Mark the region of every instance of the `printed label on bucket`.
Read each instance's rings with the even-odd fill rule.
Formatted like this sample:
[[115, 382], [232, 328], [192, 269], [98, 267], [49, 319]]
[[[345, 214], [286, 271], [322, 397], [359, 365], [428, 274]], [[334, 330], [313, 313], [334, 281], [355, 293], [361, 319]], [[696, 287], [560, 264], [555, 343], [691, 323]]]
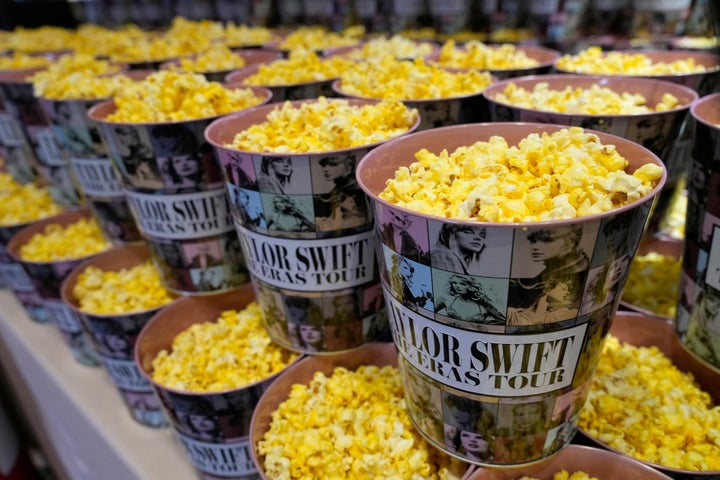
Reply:
[[71, 310], [62, 302], [56, 300], [44, 299], [44, 307], [50, 312], [61, 332], [72, 334], [82, 332], [82, 329], [79, 321], [72, 310]]
[[572, 382], [580, 356], [587, 328], [586, 323], [558, 331], [528, 335], [500, 335], [468, 331], [435, 322], [405, 307], [390, 295], [386, 293], [389, 320], [393, 328], [394, 341], [402, 355], [416, 368], [430, 377], [446, 385], [477, 394], [508, 397], [534, 395], [550, 392], [569, 386]]
[[139, 193], [126, 189], [126, 194], [130, 204], [135, 213], [138, 225], [143, 233], [149, 236], [168, 239], [187, 239], [220, 235], [234, 229], [233, 223], [225, 188], [175, 195], [156, 195]]
[[73, 171], [84, 193], [89, 196], [106, 197], [121, 197], [124, 195], [122, 187], [118, 179], [111, 161], [106, 158], [85, 159], [71, 158], [70, 161]]
[[24, 145], [26, 141], [23, 133], [21, 127], [12, 115], [5, 113], [0, 113], [0, 144], [7, 146], [19, 146]]
[[47, 166], [67, 166], [67, 162], [58, 142], [56, 135], [52, 127], [28, 127], [29, 133], [36, 143], [36, 152], [41, 162]]
[[113, 381], [117, 387], [123, 389], [135, 392], [149, 392], [153, 391], [151, 384], [147, 380], [140, 372], [134, 361], [122, 360], [114, 359], [106, 357], [100, 357]]
[[236, 224], [248, 268], [254, 277], [277, 287], [306, 292], [314, 292], [326, 290], [337, 290], [359, 286], [371, 282], [375, 277], [376, 269], [373, 232], [369, 231], [344, 237], [315, 240], [278, 238], [255, 233]]
[[249, 437], [240, 441], [224, 444], [212, 443], [197, 441], [179, 433], [178, 434], [187, 451], [194, 466], [204, 472], [215, 475], [227, 477], [236, 477], [255, 473], [257, 470], [252, 460]]
[[0, 263], [0, 277], [4, 283], [4, 285], [15, 291], [21, 291], [25, 292], [34, 290], [34, 287], [29, 277], [21, 265], [13, 262], [14, 263]]

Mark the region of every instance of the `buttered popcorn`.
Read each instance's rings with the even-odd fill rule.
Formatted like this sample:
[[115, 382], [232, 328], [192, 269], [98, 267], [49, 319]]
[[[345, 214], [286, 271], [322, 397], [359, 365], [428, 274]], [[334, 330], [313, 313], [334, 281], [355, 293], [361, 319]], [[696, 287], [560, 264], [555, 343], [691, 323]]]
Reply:
[[408, 108], [399, 101], [387, 100], [376, 104], [358, 105], [351, 105], [347, 100], [319, 97], [317, 101], [304, 103], [297, 108], [287, 101], [269, 113], [265, 122], [253, 125], [236, 135], [230, 147], [252, 152], [293, 153], [318, 152], [356, 147], [381, 142], [405, 133], [410, 130], [417, 120], [418, 116], [417, 110]]
[[352, 64], [351, 60], [339, 56], [327, 58], [322, 58], [310, 50], [292, 50], [287, 59], [279, 59], [266, 64], [259, 65], [256, 72], [242, 80], [245, 85], [265, 86], [282, 86], [328, 80], [336, 78]]
[[676, 311], [679, 292], [680, 279], [682, 271], [682, 264], [680, 260], [671, 255], [662, 254], [657, 252], [647, 252], [649, 253], [635, 255], [631, 264], [626, 284], [622, 293], [622, 299], [626, 302], [638, 307], [666, 317], [674, 318]]
[[362, 46], [348, 51], [345, 56], [357, 60], [372, 60], [387, 55], [391, 55], [396, 58], [402, 58], [406, 59], [410, 58], [423, 57], [433, 52], [434, 48], [433, 43], [412, 40], [399, 35], [394, 35], [390, 37], [382, 37], [374, 38], [362, 44]]
[[31, 183], [23, 185], [15, 182], [8, 173], [0, 172], [0, 226], [6, 226], [17, 225], [53, 216], [63, 211], [63, 207], [54, 202], [47, 188], [41, 187]]
[[45, 97], [55, 99], [93, 99], [106, 98], [133, 81], [129, 78], [119, 75], [110, 75], [120, 71], [120, 67], [105, 60], [99, 60], [89, 54], [73, 54], [63, 56], [47, 68], [33, 75], [30, 79], [33, 84], [34, 94], [39, 97]]
[[[585, 472], [581, 471], [576, 471], [572, 473], [564, 469], [557, 472], [552, 476], [552, 480], [598, 480], [598, 478], [590, 475]], [[523, 476], [517, 480], [541, 480], [535, 477]]]
[[407, 209], [440, 217], [488, 222], [528, 222], [574, 218], [608, 211], [633, 202], [649, 194], [663, 175], [663, 168], [656, 164], [647, 163], [631, 174], [624, 172], [629, 163], [616, 149], [614, 145], [603, 145], [597, 136], [578, 127], [570, 127], [553, 133], [531, 134], [512, 147], [502, 137], [494, 136], [487, 141], [480, 141], [468, 146], [463, 146], [450, 153], [445, 150], [436, 155], [423, 148], [415, 154], [416, 161], [408, 167], [400, 167], [393, 178], [387, 180], [385, 189], [379, 194], [382, 199]]
[[598, 84], [593, 84], [588, 88], [584, 88], [567, 86], [561, 90], [550, 89], [547, 82], [536, 83], [531, 91], [510, 82], [501, 93], [496, 94], [494, 98], [497, 102], [528, 109], [574, 114], [607, 115], [625, 115], [670, 110], [679, 106], [679, 101], [674, 95], [667, 93], [663, 95], [661, 101], [654, 105], [648, 105], [647, 100], [643, 95], [626, 92], [619, 93]]
[[454, 71], [427, 63], [422, 57], [411, 60], [400, 60], [387, 55], [373, 60], [356, 63], [342, 73], [340, 89], [346, 95], [370, 98], [385, 98], [403, 100], [423, 100], [449, 98], [480, 93], [492, 83], [492, 76], [486, 71], [474, 70]]
[[590, 435], [615, 449], [642, 460], [667, 467], [696, 471], [720, 470], [720, 407], [713, 405], [709, 394], [698, 387], [691, 374], [680, 371], [657, 347], [638, 347], [619, 341], [616, 337], [608, 335], [586, 403], [580, 413], [579, 426]]
[[289, 351], [272, 342], [262, 323], [262, 313], [257, 302], [252, 302], [242, 311], [231, 310], [223, 311], [217, 321], [198, 323], [179, 333], [172, 342], [171, 351], [161, 350], [153, 361], [153, 369], [152, 376], [154, 381], [167, 387], [190, 392], [211, 392], [238, 388], [263, 380], [278, 372], [296, 359], [298, 354]]
[[449, 40], [442, 45], [437, 61], [438, 64], [445, 67], [466, 69], [471, 68], [494, 70], [503, 70], [535, 67], [539, 65], [539, 61], [528, 56], [525, 51], [510, 44], [502, 44], [498, 46], [490, 46], [478, 41], [471, 41], [464, 44], [462, 48], [456, 48], [455, 41]]
[[0, 55], [0, 70], [11, 70], [38, 67], [47, 67], [52, 61], [49, 57], [40, 55], [33, 55], [18, 53], [10, 55]]
[[310, 50], [322, 50], [327, 48], [354, 45], [358, 43], [358, 38], [352, 35], [353, 31], [348, 31], [349, 35], [330, 31], [327, 28], [319, 26], [305, 26], [297, 28], [285, 37], [279, 44], [279, 48], [286, 50], [293, 50], [297, 49]]
[[228, 47], [222, 44], [212, 45], [208, 50], [191, 57], [184, 57], [179, 60], [177, 66], [170, 67], [184, 71], [191, 72], [221, 72], [244, 67], [246, 63], [243, 57], [235, 53]]
[[708, 70], [704, 65], [699, 64], [691, 57], [670, 62], [654, 62], [645, 54], [641, 52], [627, 52], [617, 51], [603, 52], [600, 47], [592, 46], [574, 55], [564, 54], [556, 63], [557, 67], [566, 71], [589, 74], [652, 75], [685, 74], [689, 73], [704, 72]]
[[107, 120], [113, 122], [157, 122], [196, 119], [221, 115], [260, 104], [264, 101], [264, 97], [257, 95], [252, 89], [246, 88], [229, 89], [224, 87], [221, 83], [209, 81], [201, 74], [185, 72], [160, 71], [150, 74], [144, 81], [135, 82], [113, 96], [118, 110], [107, 116]]
[[157, 308], [171, 302], [175, 297], [162, 284], [159, 272], [151, 261], [146, 261], [134, 266], [114, 271], [104, 271], [94, 266], [89, 266], [79, 273], [72, 293], [78, 301], [79, 310], [87, 313], [98, 314], [125, 314]]
[[96, 220], [83, 218], [66, 226], [52, 223], [44, 227], [43, 231], [34, 235], [20, 247], [19, 252], [21, 258], [26, 261], [43, 262], [77, 259], [100, 253], [112, 247], [111, 243], [106, 240]]
[[288, 400], [282, 402], [273, 414], [269, 429], [257, 446], [259, 454], [264, 457], [264, 472], [268, 478], [278, 480], [301, 479], [305, 480], [322, 479], [451, 479], [460, 477], [467, 465], [443, 455], [423, 439], [411, 423], [405, 403], [399, 369], [389, 366], [381, 367], [366, 365], [354, 371], [337, 366], [329, 377], [317, 371], [309, 385], [293, 384]]

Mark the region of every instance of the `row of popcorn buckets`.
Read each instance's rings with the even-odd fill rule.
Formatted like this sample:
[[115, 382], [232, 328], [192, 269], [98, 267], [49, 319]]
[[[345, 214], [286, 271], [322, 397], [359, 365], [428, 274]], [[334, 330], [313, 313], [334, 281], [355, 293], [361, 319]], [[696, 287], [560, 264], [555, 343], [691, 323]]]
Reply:
[[[159, 403], [191, 453], [202, 442], [179, 422], [201, 403], [235, 426], [218, 436], [207, 448], [238, 448], [233, 458], [248, 459], [247, 432], [229, 420], [231, 405], [254, 405], [266, 386], [252, 386], [248, 393], [228, 392], [194, 396], [164, 388], [142, 379], [149, 372], [148, 360], [180, 330], [180, 319], [197, 320], [188, 305], [200, 304], [214, 311], [223, 303], [215, 298], [247, 299], [252, 293], [217, 293], [245, 282], [247, 276], [219, 289], [202, 287], [200, 273], [224, 275], [244, 257], [270, 337], [285, 348], [311, 354], [343, 352], [384, 337], [388, 325], [383, 306], [387, 308], [414, 424], [438, 448], [471, 462], [497, 466], [530, 462], [550, 456], [569, 441], [602, 344], [617, 306], [625, 272], [605, 303], [596, 307], [587, 298], [590, 277], [633, 256], [660, 185], [643, 201], [613, 212], [576, 221], [549, 222], [531, 230], [522, 225], [482, 225], [436, 219], [400, 209], [378, 199], [377, 195], [398, 165], [409, 163], [418, 148], [451, 148], [501, 132], [510, 143], [533, 131], [552, 131], [557, 126], [480, 124], [424, 131], [371, 148], [314, 155], [268, 155], [225, 148], [234, 133], [264, 119], [270, 104], [189, 127], [183, 123], [170, 125], [175, 141], [179, 137], [205, 139], [214, 148], [218, 162], [207, 160], [206, 183], [168, 188], [161, 176], [150, 182], [129, 164], [125, 136], [140, 138], [140, 150], [150, 148], [156, 170], [173, 147], [162, 142], [156, 125], [132, 125], [133, 134], [103, 119], [114, 106], [105, 103], [90, 114], [99, 124], [153, 258], [161, 269], [165, 264], [169, 288], [183, 294], [210, 294], [182, 299], [184, 308], [172, 306], [171, 314], [158, 315], [151, 347], [143, 346], [141, 330], [156, 311], [118, 322], [91, 318], [69, 309], [71, 316], [84, 317], [65, 333], [88, 329], [96, 351], [139, 422], [160, 427]], [[544, 316], [510, 323], [508, 311], [523, 308], [529, 294], [524, 285], [548, 281], [537, 271], [524, 270], [534, 238], [572, 243], [589, 261], [565, 279], [574, 284], [572, 308], [549, 323]], [[460, 312], [442, 312], [432, 303], [452, 281], [478, 282], [491, 292], [491, 306], [505, 318], [504, 323], [467, 321]], [[432, 253], [442, 247], [441, 235], [460, 228], [483, 232], [489, 264], [477, 272], [436, 266]], [[483, 457], [470, 457], [447, 443], [447, 431], [468, 429], [493, 444]], [[338, 199], [327, 166], [353, 172], [359, 159], [366, 158], [354, 184], [340, 183], [346, 202], [339, 215], [327, 206]], [[168, 217], [180, 205], [220, 214], [217, 221], [209, 217], [210, 228]], [[636, 143], [601, 134], [601, 139], [612, 140], [632, 162], [657, 161], [653, 154]], [[125, 336], [126, 343], [135, 343], [139, 358], [112, 353], [99, 343], [103, 335]], [[292, 170], [297, 182], [281, 193], [266, 177], [275, 164]], [[543, 422], [531, 432], [512, 425], [513, 413], [528, 405]], [[249, 467], [208, 466], [195, 457], [195, 465], [209, 476], [254, 475]], [[20, 261], [37, 288], [43, 288], [42, 275], [65, 277], [74, 265], [52, 266], [52, 274]], [[534, 361], [535, 370], [508, 357], [500, 363], [494, 355], [511, 347]], [[698, 155], [717, 150], [717, 118], [702, 137], [710, 149], [697, 150]], [[229, 242], [237, 241], [243, 253], [223, 261]], [[58, 286], [43, 298], [61, 304]], [[70, 318], [65, 307], [61, 318]]]

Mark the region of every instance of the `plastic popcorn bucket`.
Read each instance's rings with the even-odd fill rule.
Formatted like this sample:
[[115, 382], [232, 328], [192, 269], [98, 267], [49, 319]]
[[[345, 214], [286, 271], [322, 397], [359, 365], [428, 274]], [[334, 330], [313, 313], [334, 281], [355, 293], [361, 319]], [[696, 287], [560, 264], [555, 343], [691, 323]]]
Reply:
[[[146, 123], [124, 123], [107, 121], [105, 117], [117, 110], [114, 101], [109, 100], [93, 106], [88, 113], [90, 119], [98, 123], [110, 157], [119, 173], [124, 192], [137, 226], [143, 237], [150, 245], [154, 260], [162, 273], [165, 287], [180, 294], [206, 294], [234, 288], [246, 282], [248, 278], [237, 236], [235, 232], [221, 170], [214, 156], [212, 146], [203, 139], [203, 131], [217, 116], [185, 121]], [[263, 89], [258, 89], [268, 101], [271, 93]]]
[[[662, 159], [668, 171], [668, 178], [665, 187], [666, 191], [672, 190], [679, 179], [683, 177], [688, 167], [688, 159], [675, 156], [671, 156], [692, 103], [699, 97], [693, 89], [671, 82], [640, 77], [595, 76], [591, 75], [558, 74], [556, 75], [542, 75], [508, 79], [489, 86], [483, 93], [488, 102], [492, 121], [514, 121], [548, 123], [572, 126], [580, 126], [587, 129], [596, 130], [623, 137], [642, 145]], [[561, 91], [566, 88], [588, 90], [595, 84], [602, 88], [606, 88], [619, 95], [626, 93], [644, 96], [651, 109], [662, 100], [663, 95], [671, 94], [678, 99], [678, 105], [670, 110], [646, 113], [613, 115], [551, 112], [521, 107], [497, 99], [497, 95], [503, 92], [511, 83], [531, 93], [536, 85], [546, 83], [550, 91]]]
[[252, 413], [261, 395], [283, 370], [261, 381], [239, 388], [207, 393], [196, 393], [170, 388], [156, 382], [152, 379], [153, 361], [162, 349], [170, 350], [174, 339], [177, 334], [195, 324], [214, 321], [226, 310], [241, 310], [254, 299], [251, 285], [247, 285], [230, 291], [201, 297], [184, 297], [167, 306], [152, 318], [141, 331], [135, 343], [135, 360], [140, 371], [152, 385], [163, 406], [167, 417], [185, 449], [192, 463], [204, 479], [255, 479], [259, 477], [251, 457], [249, 436]]
[[[332, 88], [332, 83], [336, 78], [322, 80], [289, 84], [285, 85], [264, 85], [261, 87], [269, 89], [272, 93], [272, 101], [276, 102], [290, 100], [315, 99], [321, 96], [328, 97], [333, 97], [337, 95]], [[243, 84], [247, 78], [258, 72], [259, 65], [250, 65], [250, 66], [230, 72], [225, 77], [226, 82], [232, 84]]]
[[10, 240], [7, 246], [7, 251], [12, 260], [20, 264], [27, 274], [36, 290], [42, 299], [43, 306], [49, 314], [51, 320], [58, 328], [68, 346], [73, 356], [79, 363], [90, 366], [99, 366], [99, 361], [96, 352], [85, 329], [80, 320], [70, 308], [61, 299], [61, 285], [63, 281], [73, 268], [94, 255], [72, 259], [46, 262], [24, 260], [20, 254], [21, 247], [35, 235], [43, 232], [47, 225], [59, 225], [63, 227], [73, 224], [82, 219], [91, 219], [91, 213], [85, 209], [67, 211], [52, 217], [37, 221], [18, 231]]
[[5, 168], [17, 183], [25, 184], [34, 181], [37, 175], [37, 159], [34, 154], [25, 135], [23, 128], [18, 119], [5, 106], [4, 95], [0, 87], [0, 155], [5, 161]]
[[[280, 52], [274, 52], [258, 49], [237, 49], [232, 51], [234, 55], [244, 60], [245, 64], [242, 68], [246, 68], [253, 65], [258, 64], [268, 63], [274, 60], [281, 58]], [[208, 81], [225, 82], [228, 75], [239, 68], [233, 68], [218, 70], [205, 70], [197, 72], [204, 75]], [[177, 59], [161, 64], [160, 69], [171, 69], [179, 66], [182, 59]], [[197, 55], [189, 57], [192, 59], [199, 56]]]
[[95, 105], [108, 99], [84, 99], [60, 100], [41, 97], [39, 102], [49, 120], [58, 142], [70, 166], [81, 192], [84, 194], [86, 205], [92, 212], [109, 241], [119, 245], [143, 241], [124, 195], [122, 186], [102, 140], [98, 126], [87, 114], [88, 110]]
[[[383, 286], [393, 338], [399, 350], [407, 401], [415, 426], [438, 448], [473, 463], [491, 466], [527, 465], [553, 455], [570, 441], [577, 429], [577, 412], [584, 401], [604, 339], [616, 310], [629, 266], [647, 222], [650, 209], [665, 180], [665, 173], [651, 192], [637, 201], [608, 212], [573, 219], [525, 223], [499, 223], [456, 220], [417, 213], [382, 200], [379, 195], [398, 167], [410, 165], [422, 147], [436, 154], [500, 135], [512, 146], [532, 133], [555, 132], [563, 126], [528, 123], [484, 123], [429, 130], [390, 141], [362, 158], [357, 174], [360, 185], [373, 201]], [[653, 153], [632, 141], [598, 132], [601, 143], [615, 145], [619, 153], [629, 161], [628, 173], [646, 163], [663, 164]]]
[[79, 318], [89, 334], [101, 362], [121, 396], [134, 420], [143, 425], [156, 428], [169, 426], [164, 412], [152, 386], [145, 376], [140, 373], [134, 359], [134, 347], [141, 330], [153, 316], [168, 304], [153, 308], [119, 314], [104, 314], [92, 313], [82, 310], [78, 299], [73, 292], [80, 274], [88, 267], [95, 267], [103, 271], [119, 271], [123, 269], [130, 269], [149, 260], [150, 252], [146, 245], [133, 245], [131, 246], [118, 246], [81, 263], [74, 268], [61, 284], [61, 298], [70, 310]]
[[716, 369], [720, 369], [720, 165], [717, 160], [720, 144], [720, 92], [700, 98], [691, 108], [691, 114], [695, 121], [695, 129], [691, 168], [687, 179], [688, 202], [686, 218], [680, 295], [675, 322], [675, 327], [683, 345], [701, 359]]
[[18, 300], [23, 306], [31, 319], [39, 323], [46, 323], [50, 321], [50, 317], [43, 304], [42, 299], [21, 264], [13, 259], [7, 252], [7, 246], [13, 236], [19, 231], [33, 222], [28, 222], [14, 225], [6, 225], [0, 226], [0, 277], [2, 286], [13, 291]]
[[[388, 332], [374, 249], [372, 212], [368, 200], [356, 182], [354, 174], [357, 161], [378, 144], [341, 150], [295, 154], [278, 154], [244, 151], [229, 147], [237, 133], [265, 121], [269, 113], [280, 104], [274, 103], [225, 116], [212, 123], [206, 131], [206, 137], [214, 146], [225, 173], [228, 191], [233, 205], [235, 223], [259, 304], [263, 308], [265, 325], [271, 338], [283, 347], [305, 353], [321, 354], [353, 349], [367, 342], [379, 339]], [[350, 100], [350, 105], [371, 105], [376, 101]], [[305, 102], [297, 101], [291, 104], [297, 108]]]
[[[320, 373], [329, 378], [338, 366], [353, 371], [364, 366], [374, 366], [382, 368], [387, 366], [398, 367], [398, 352], [392, 343], [375, 342], [366, 344], [356, 350], [324, 356], [306, 356], [283, 372], [269, 387], [260, 399], [253, 413], [250, 429], [250, 437], [252, 458], [263, 480], [275, 478], [266, 471], [266, 457], [259, 452], [258, 443], [263, 440], [270, 429], [274, 414], [283, 402], [287, 401], [295, 385], [309, 385], [315, 375]], [[449, 476], [459, 480], [468, 478], [474, 466], [466, 463], [456, 462], [454, 466], [456, 470], [451, 473], [457, 476]], [[353, 423], [346, 425], [338, 425], [335, 435], [342, 438], [344, 433], [343, 428], [352, 429]], [[441, 455], [437, 460], [448, 460], [448, 466], [451, 460]], [[348, 432], [348, 436], [360, 433], [356, 430]], [[414, 442], [412, 449], [417, 451], [418, 445]], [[318, 431], [326, 425], [317, 425]], [[362, 423], [362, 419], [358, 417], [357, 422]], [[307, 430], [314, 431], [310, 425]]]
[[[31, 69], [8, 70], [0, 72], [0, 88], [3, 92], [6, 108], [24, 128], [28, 144], [31, 148], [37, 160], [37, 168], [40, 176], [47, 185], [54, 200], [59, 204], [68, 208], [77, 208], [81, 206], [83, 199], [68, 162], [58, 142], [54, 131], [38, 99], [34, 94], [31, 77], [44, 68], [35, 68]], [[26, 157], [26, 163], [33, 163], [32, 158]], [[27, 149], [22, 149], [19, 153], [28, 154]]]

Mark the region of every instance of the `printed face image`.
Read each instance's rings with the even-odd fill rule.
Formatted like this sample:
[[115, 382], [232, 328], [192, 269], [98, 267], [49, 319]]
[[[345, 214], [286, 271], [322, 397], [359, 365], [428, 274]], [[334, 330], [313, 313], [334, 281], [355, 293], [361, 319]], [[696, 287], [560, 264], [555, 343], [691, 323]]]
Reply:
[[466, 452], [473, 453], [483, 453], [487, 451], [488, 447], [488, 442], [483, 439], [481, 435], [474, 432], [464, 430], [460, 432], [460, 443], [462, 447]]
[[521, 404], [517, 405], [512, 409], [513, 415], [513, 424], [516, 429], [520, 431], [530, 431], [542, 420], [544, 412], [544, 406], [539, 403], [532, 403], [530, 404]]
[[198, 161], [190, 155], [182, 155], [178, 156], [172, 157], [171, 161], [174, 169], [180, 176], [187, 177], [197, 174], [200, 168]]
[[346, 177], [352, 172], [350, 163], [341, 161], [331, 157], [327, 157], [320, 160], [321, 171], [324, 179], [328, 181], [333, 181], [339, 178]]
[[352, 296], [342, 296], [333, 299], [333, 303], [335, 307], [335, 313], [340, 314], [350, 315], [355, 313], [355, 302]]
[[104, 341], [110, 351], [115, 352], [122, 352], [129, 348], [129, 344], [126, 338], [121, 336], [115, 335], [104, 335]]
[[642, 143], [642, 142], [658, 136], [662, 134], [662, 129], [664, 122], [663, 118], [655, 117], [651, 117], [641, 120], [637, 125], [637, 140]]
[[290, 158], [281, 158], [275, 159], [270, 163], [270, 169], [275, 175], [284, 177], [289, 176], [292, 172], [292, 163]]
[[402, 229], [406, 228], [409, 224], [409, 220], [390, 209], [389, 214], [390, 218], [390, 222], [395, 226]]
[[204, 415], [190, 414], [188, 418], [191, 425], [197, 430], [203, 432], [209, 432], [215, 429], [216, 425], [214, 420]]
[[458, 245], [463, 249], [475, 252], [479, 252], [484, 248], [486, 235], [485, 231], [480, 229], [468, 227], [464, 227], [456, 230], [455, 237]]
[[322, 335], [321, 331], [317, 328], [311, 325], [300, 325], [299, 329], [300, 337], [305, 343], [309, 344], [313, 344], [318, 342], [322, 340]]

